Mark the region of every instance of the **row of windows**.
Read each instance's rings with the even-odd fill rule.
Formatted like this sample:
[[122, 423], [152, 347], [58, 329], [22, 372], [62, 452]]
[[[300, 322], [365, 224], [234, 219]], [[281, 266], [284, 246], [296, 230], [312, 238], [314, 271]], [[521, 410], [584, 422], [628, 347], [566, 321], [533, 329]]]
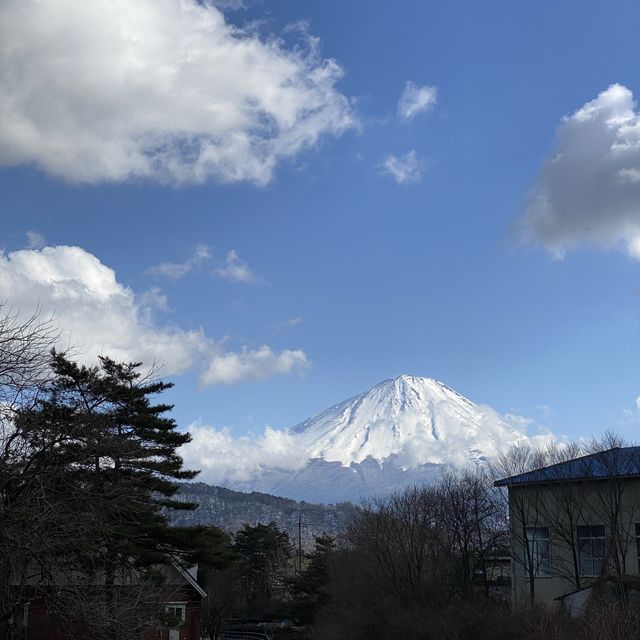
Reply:
[[[605, 525], [585, 525], [577, 527], [577, 539], [579, 570], [582, 576], [597, 576], [601, 574], [605, 556]], [[551, 567], [549, 527], [526, 527], [526, 534], [528, 554], [525, 547], [525, 569], [528, 575], [530, 571], [530, 561], [535, 576], [545, 577], [551, 575]], [[635, 529], [639, 574], [640, 572], [640, 524], [636, 524]]]

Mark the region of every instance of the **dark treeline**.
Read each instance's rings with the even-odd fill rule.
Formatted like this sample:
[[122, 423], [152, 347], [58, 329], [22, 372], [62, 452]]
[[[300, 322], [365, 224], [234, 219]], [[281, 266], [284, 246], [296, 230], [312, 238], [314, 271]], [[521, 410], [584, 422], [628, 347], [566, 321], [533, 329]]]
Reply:
[[[627, 640], [640, 637], [640, 614], [624, 603], [595, 602], [582, 620], [572, 620], [557, 611], [534, 606], [518, 610], [511, 609], [509, 582], [496, 576], [495, 568], [509, 557], [506, 496], [495, 488], [488, 476], [479, 471], [459, 474], [449, 474], [433, 486], [414, 488], [371, 502], [355, 514], [338, 548], [326, 548], [315, 559], [314, 576], [302, 636], [322, 640], [381, 640], [389, 638], [428, 640]], [[291, 595], [294, 613], [299, 597], [293, 588]]]
[[[243, 527], [232, 543], [234, 558], [225, 569], [211, 569], [207, 579], [209, 595], [205, 613], [205, 628], [211, 633], [222, 628], [237, 629], [262, 628], [261, 622], [288, 619], [294, 624], [283, 627], [268, 627], [273, 638], [381, 640], [395, 637], [413, 640], [624, 640], [640, 637], [640, 617], [622, 604], [595, 604], [585, 619], [577, 621], [540, 606], [517, 610], [511, 608], [508, 574], [509, 548], [505, 495], [494, 488], [487, 474], [476, 471], [446, 475], [433, 486], [410, 488], [388, 497], [372, 500], [354, 513], [345, 535], [336, 540], [327, 536], [317, 537], [315, 550], [305, 557], [301, 571], [296, 570], [289, 539], [272, 524]], [[502, 562], [504, 573], [495, 572]]]

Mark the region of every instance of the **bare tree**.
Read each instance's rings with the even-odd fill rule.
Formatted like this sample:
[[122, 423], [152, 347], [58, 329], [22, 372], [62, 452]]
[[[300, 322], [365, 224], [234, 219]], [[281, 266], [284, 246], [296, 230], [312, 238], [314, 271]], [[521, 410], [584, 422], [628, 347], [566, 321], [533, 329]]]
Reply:
[[572, 583], [576, 590], [582, 588], [577, 532], [580, 525], [584, 523], [585, 512], [588, 506], [588, 496], [580, 485], [572, 480], [570, 468], [564, 463], [586, 454], [583, 446], [578, 443], [569, 443], [563, 444], [551, 443], [540, 452], [540, 462], [547, 466], [546, 475], [548, 479], [544, 492], [538, 492], [542, 517], [553, 532], [554, 544], [562, 550], [554, 558], [554, 573], [567, 579]]
[[[540, 492], [537, 485], [530, 486], [510, 486], [509, 491], [501, 490], [505, 506], [505, 514], [508, 519], [505, 523], [509, 529], [511, 541], [512, 568], [520, 567], [526, 575], [529, 587], [529, 600], [532, 605], [535, 601], [536, 578], [544, 568], [544, 553], [540, 553], [541, 541], [538, 537], [540, 526], [544, 522], [540, 499]], [[491, 469], [492, 474], [496, 479], [512, 477], [544, 466], [544, 457], [540, 450], [528, 444], [519, 444], [499, 454], [492, 464]], [[524, 550], [522, 554], [518, 553], [520, 549]]]
[[479, 583], [486, 587], [486, 570], [488, 557], [500, 547], [506, 546], [506, 530], [502, 513], [504, 506], [488, 478], [480, 470], [446, 474], [441, 481], [431, 486], [415, 487], [368, 503], [356, 514], [347, 531], [347, 538], [352, 547], [365, 555], [376, 569], [373, 575], [381, 589], [404, 603], [413, 603], [415, 607], [441, 606], [454, 597], [469, 596], [472, 585]]
[[640, 471], [640, 455], [636, 447], [630, 447], [625, 440], [611, 432], [607, 432], [600, 438], [591, 440], [587, 445], [588, 453], [598, 453], [598, 466], [591, 465], [584, 470], [584, 474], [597, 480], [595, 495], [592, 500], [591, 511], [598, 520], [606, 526], [607, 532], [603, 572], [613, 576], [616, 580], [618, 595], [623, 601], [627, 599], [625, 580], [629, 550], [636, 547], [636, 524], [640, 519], [640, 496], [635, 486], [632, 490], [631, 481], [636, 480]]
[[435, 601], [448, 597], [448, 589], [442, 589], [442, 584], [448, 583], [451, 573], [446, 535], [443, 535], [438, 492], [434, 487], [414, 487], [386, 498], [374, 500], [365, 505], [361, 511], [356, 513], [348, 528], [346, 537], [352, 547], [369, 558], [373, 568], [372, 579], [376, 580], [380, 589], [405, 603], [420, 607], [426, 601]]
[[18, 406], [23, 407], [34, 396], [49, 377], [49, 353], [59, 336], [59, 332], [51, 318], [43, 318], [40, 310], [36, 310], [32, 315], [24, 318], [15, 310], [7, 309], [5, 304], [0, 303], [0, 403], [3, 417], [11, 417], [11, 411]]
[[[58, 337], [58, 332], [51, 319], [43, 318], [39, 310], [25, 319], [17, 312], [0, 303], [0, 628], [9, 629], [10, 621], [20, 615], [25, 589], [26, 567], [35, 550], [49, 543], [41, 534], [43, 522], [49, 516], [49, 508], [46, 502], [35, 508], [33, 500], [26, 497], [36, 498], [42, 481], [31, 464], [35, 451], [16, 426], [16, 412], [27, 406], [33, 406], [49, 377], [49, 352]], [[43, 458], [47, 452], [38, 452]]]
[[440, 496], [440, 518], [450, 542], [450, 552], [453, 566], [457, 568], [456, 582], [462, 595], [468, 595], [468, 590], [479, 576], [487, 594], [487, 560], [500, 548], [507, 547], [508, 539], [504, 515], [505, 507], [498, 492], [493, 486], [488, 476], [480, 468], [456, 473], [448, 472], [437, 486]]

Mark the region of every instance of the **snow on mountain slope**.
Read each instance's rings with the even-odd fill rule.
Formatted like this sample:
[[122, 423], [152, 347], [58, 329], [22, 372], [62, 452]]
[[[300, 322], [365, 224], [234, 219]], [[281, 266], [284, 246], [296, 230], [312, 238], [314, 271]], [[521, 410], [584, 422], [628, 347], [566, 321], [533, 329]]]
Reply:
[[191, 431], [193, 439], [184, 449], [187, 466], [202, 469], [202, 479], [239, 491], [257, 491], [313, 502], [359, 501], [367, 497], [385, 495], [411, 485], [434, 482], [446, 468], [477, 462], [492, 456], [516, 443], [530, 439], [541, 443], [553, 437], [549, 434], [530, 437], [518, 428], [528, 421], [516, 416], [502, 416], [489, 407], [475, 404], [437, 380], [405, 375], [384, 381], [365, 392], [336, 405], [288, 430], [266, 429], [263, 437], [245, 436], [234, 439], [229, 432], [204, 425], [193, 425]]
[[337, 461], [346, 466], [362, 462], [369, 457], [381, 462], [393, 460], [395, 466], [410, 468], [427, 463], [459, 464], [493, 454], [527, 437], [492, 409], [474, 404], [441, 382], [433, 379], [403, 375], [397, 378], [383, 381], [369, 390], [308, 419], [289, 430], [296, 438], [311, 458], [320, 458], [326, 461]]

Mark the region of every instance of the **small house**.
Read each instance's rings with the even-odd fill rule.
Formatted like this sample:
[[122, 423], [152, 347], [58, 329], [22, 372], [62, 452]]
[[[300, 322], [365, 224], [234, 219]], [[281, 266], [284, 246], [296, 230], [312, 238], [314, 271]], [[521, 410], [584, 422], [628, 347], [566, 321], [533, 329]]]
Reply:
[[[156, 568], [162, 579], [146, 589], [141, 589], [134, 579], [118, 580], [115, 597], [131, 610], [121, 614], [128, 616], [132, 629], [139, 621], [139, 629], [145, 640], [201, 640], [202, 603], [207, 594], [197, 580], [197, 566], [186, 568], [175, 562]], [[90, 620], [74, 622], [73, 616], [66, 615], [62, 621], [55, 613], [52, 602], [59, 601], [59, 592], [67, 589], [78, 597], [83, 597], [83, 589], [87, 588], [85, 608], [90, 610], [92, 593], [96, 593], [99, 588], [89, 582], [85, 584], [75, 580], [70, 584], [67, 577], [66, 582], [59, 579], [55, 594], [34, 583], [31, 588], [32, 597], [26, 598], [22, 608], [21, 624], [23, 640], [65, 640], [69, 638], [91, 638]], [[151, 611], [155, 613], [153, 619], [148, 618]], [[99, 597], [94, 603], [104, 601]]]

